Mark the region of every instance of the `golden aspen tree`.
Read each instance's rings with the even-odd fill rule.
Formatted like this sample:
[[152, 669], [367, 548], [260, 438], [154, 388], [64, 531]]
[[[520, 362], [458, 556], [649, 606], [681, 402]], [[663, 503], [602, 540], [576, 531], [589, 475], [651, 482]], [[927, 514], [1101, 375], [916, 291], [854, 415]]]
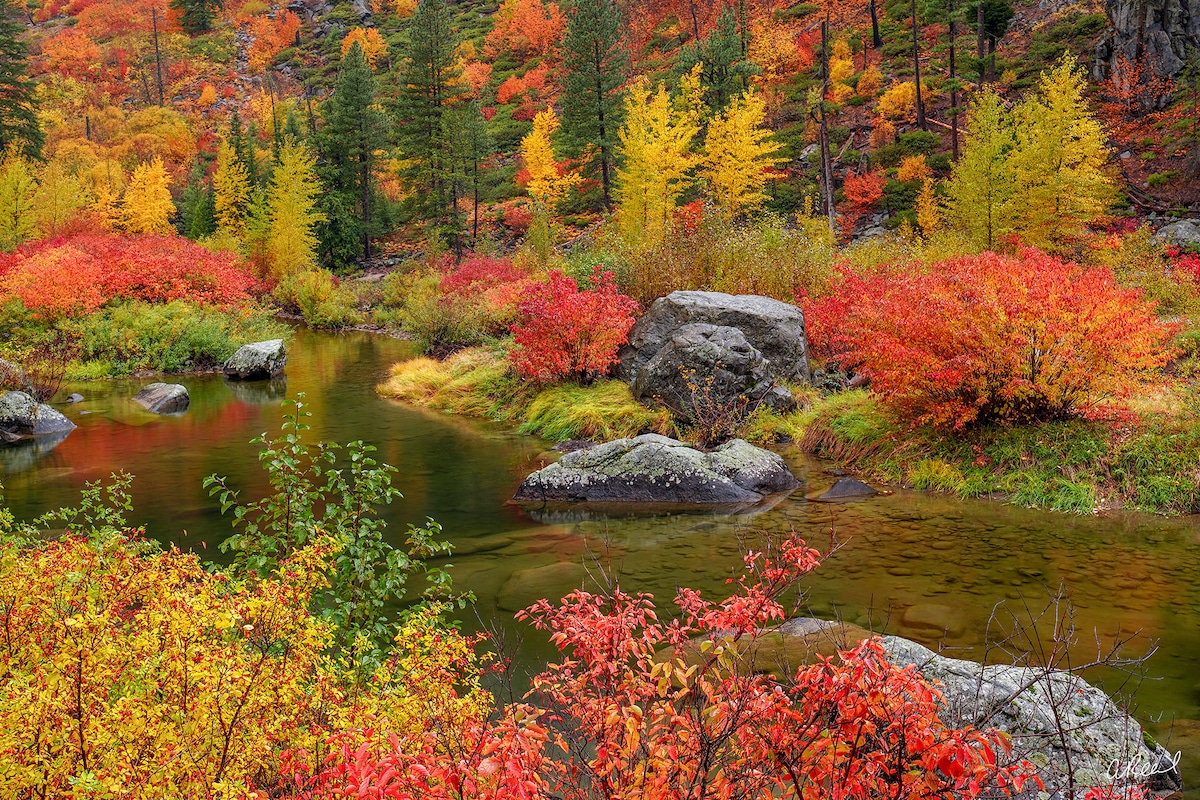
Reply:
[[750, 90], [732, 101], [709, 125], [699, 171], [710, 195], [727, 215], [735, 216], [758, 206], [767, 198], [763, 192], [767, 179], [766, 170], [783, 161], [775, 155], [780, 146], [763, 126], [765, 115], [765, 105], [761, 95]]
[[216, 170], [213, 177], [215, 216], [218, 227], [224, 232], [239, 238], [245, 231], [246, 220], [250, 211], [250, 184], [248, 172], [244, 164], [240, 161], [233, 145], [227, 141], [223, 141], [219, 147]]
[[640, 78], [629, 88], [625, 104], [625, 124], [618, 133], [624, 164], [617, 171], [617, 196], [621, 231], [627, 242], [658, 246], [667, 233], [678, 198], [691, 184], [689, 173], [697, 159], [690, 148], [700, 128], [699, 106], [696, 101], [699, 85], [699, 64], [682, 78], [680, 103], [673, 104], [665, 86], [661, 84], [652, 93], [648, 79]]
[[8, 151], [0, 163], [0, 250], [10, 251], [34, 234], [36, 227], [36, 220], [33, 210], [33, 198], [38, 186], [28, 163], [14, 148]]
[[315, 226], [326, 220], [325, 215], [315, 209], [316, 200], [322, 189], [315, 172], [315, 159], [301, 143], [289, 142], [280, 149], [279, 161], [272, 176], [267, 197], [269, 223], [268, 246], [268, 258], [273, 277], [280, 278], [292, 273], [315, 268], [318, 239], [314, 231]]
[[1089, 109], [1085, 100], [1086, 78], [1068, 54], [1057, 65], [1042, 74], [1037, 92], [1023, 100], [1013, 111], [1014, 144], [1010, 157], [1014, 180], [1014, 191], [1005, 209], [1025, 242], [1052, 250], [1063, 241], [1080, 237], [1088, 226], [1105, 217], [1116, 194], [1113, 178], [1106, 166], [1109, 153], [1103, 128]]
[[374, 28], [359, 28], [352, 29], [343, 39], [341, 46], [341, 54], [344, 58], [353, 44], [357, 41], [362, 49], [363, 57], [372, 68], [376, 68], [379, 57], [386, 54], [388, 48], [387, 43], [380, 33]]
[[41, 172], [38, 188], [33, 197], [33, 210], [38, 237], [46, 237], [54, 235], [63, 230], [90, 202], [89, 194], [79, 179], [65, 168], [61, 162], [56, 159], [49, 162]]
[[1008, 111], [994, 90], [985, 87], [973, 100], [968, 113], [967, 128], [961, 156], [955, 164], [947, 187], [949, 216], [980, 250], [991, 250], [999, 237], [1011, 230], [1012, 226], [1006, 211], [1015, 189], [1014, 177], [1009, 158], [1014, 143]]
[[554, 153], [551, 136], [561, 123], [552, 109], [546, 109], [536, 114], [531, 132], [521, 140], [521, 157], [530, 178], [525, 189], [534, 200], [533, 215], [533, 225], [530, 232], [530, 242], [543, 262], [548, 262], [550, 245], [550, 218], [556, 206], [580, 179], [577, 174], [562, 174]]
[[122, 215], [120, 207], [120, 196], [126, 184], [126, 176], [119, 163], [112, 160], [104, 160], [93, 165], [83, 177], [91, 195], [92, 201], [88, 210], [94, 220], [105, 230], [115, 230], [122, 225]]
[[125, 228], [132, 233], [155, 233], [170, 234], [173, 230], [169, 220], [176, 210], [169, 191], [169, 179], [161, 159], [157, 157], [148, 163], [143, 162], [135, 170], [124, 195], [122, 206]]

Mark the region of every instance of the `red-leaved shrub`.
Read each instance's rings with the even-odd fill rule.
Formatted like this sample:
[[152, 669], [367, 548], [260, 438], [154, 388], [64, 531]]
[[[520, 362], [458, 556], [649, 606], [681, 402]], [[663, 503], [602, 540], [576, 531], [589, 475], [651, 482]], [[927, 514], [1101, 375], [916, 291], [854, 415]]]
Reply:
[[509, 259], [474, 254], [466, 257], [445, 274], [440, 284], [442, 292], [448, 294], [467, 294], [481, 292], [499, 285], [516, 281], [526, 277], [528, 273]]
[[815, 354], [866, 374], [872, 384], [896, 409], [918, 422], [957, 428], [979, 422], [1026, 422], [1096, 415], [1119, 399], [1166, 362], [1174, 327], [1155, 318], [1154, 307], [1139, 291], [1121, 287], [1108, 269], [1083, 267], [1026, 248], [1016, 257], [991, 253], [957, 258], [924, 269], [897, 267], [869, 277], [848, 273], [832, 295], [806, 302], [806, 316]]
[[637, 301], [618, 292], [613, 274], [595, 269], [589, 290], [580, 291], [575, 280], [553, 270], [545, 283], [531, 287], [528, 297], [519, 304], [520, 321], [512, 327], [516, 342], [509, 358], [521, 376], [545, 384], [568, 376], [584, 382], [604, 373], [616, 360], [616, 354], [633, 324]]
[[254, 279], [239, 257], [231, 253], [213, 253], [180, 236], [91, 234], [65, 238], [46, 239], [22, 246], [12, 253], [0, 253], [0, 302], [17, 299], [38, 318], [55, 319], [86, 314], [114, 299], [139, 300], [152, 303], [185, 300], [206, 304], [232, 304], [247, 300]]

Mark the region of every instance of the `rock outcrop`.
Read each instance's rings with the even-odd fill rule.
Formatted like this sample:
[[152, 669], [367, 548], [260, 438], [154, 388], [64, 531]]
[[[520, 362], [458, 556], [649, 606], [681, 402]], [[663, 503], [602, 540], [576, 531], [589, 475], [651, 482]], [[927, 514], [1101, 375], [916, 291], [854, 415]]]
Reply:
[[187, 389], [182, 385], [157, 382], [147, 385], [133, 397], [133, 401], [152, 413], [161, 414], [180, 413], [187, 410], [190, 404], [190, 397]]
[[282, 338], [243, 345], [224, 365], [223, 370], [227, 378], [235, 380], [264, 380], [280, 374], [286, 366], [286, 350]]
[[[1129, 65], [1135, 63], [1140, 49], [1144, 63], [1159, 77], [1174, 77], [1182, 71], [1189, 53], [1200, 46], [1200, 4], [1175, 0], [1106, 0], [1107, 27], [1095, 50], [1092, 74], [1096, 81], [1105, 80], [1119, 65], [1119, 57], [1123, 56]], [[1167, 98], [1165, 94], [1159, 97], [1146, 97], [1146, 106], [1161, 105]]]
[[657, 399], [686, 419], [695, 419], [699, 405], [742, 408], [748, 411], [762, 405], [785, 411], [795, 407], [795, 400], [783, 384], [810, 381], [804, 318], [800, 308], [765, 297], [679, 290], [657, 300], [629, 332], [628, 342], [619, 353], [618, 375], [629, 383], [636, 399]]
[[780, 456], [737, 439], [709, 452], [700, 451], [685, 443], [655, 434], [646, 434], [635, 438], [620, 439], [564, 455], [561, 460], [530, 475], [521, 485], [513, 499], [519, 503], [566, 504], [584, 503], [611, 504], [658, 504], [712, 506], [743, 506], [755, 504], [770, 495], [795, 489], [799, 484]]
[[77, 428], [74, 423], [51, 406], [39, 402], [28, 393], [19, 391], [9, 391], [0, 396], [0, 439], [7, 442], [13, 442], [28, 438], [58, 435], [64, 435]]

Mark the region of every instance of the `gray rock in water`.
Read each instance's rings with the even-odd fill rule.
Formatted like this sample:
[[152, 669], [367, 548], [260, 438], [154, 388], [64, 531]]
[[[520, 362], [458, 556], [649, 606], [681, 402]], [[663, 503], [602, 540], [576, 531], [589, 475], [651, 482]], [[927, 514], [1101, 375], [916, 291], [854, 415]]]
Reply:
[[77, 393], [71, 393], [65, 400], [66, 403], [71, 404], [75, 404], [81, 402], [83, 402], [84, 398], [81, 394]]
[[1169, 224], [1161, 228], [1154, 234], [1154, 238], [1161, 243], [1183, 247], [1191, 245], [1200, 245], [1200, 225], [1197, 220], [1184, 219]]
[[737, 328], [766, 361], [767, 373], [778, 382], [808, 381], [810, 377], [804, 317], [800, 308], [767, 297], [692, 291], [677, 291], [655, 301], [645, 315], [638, 320], [630, 331], [627, 344], [620, 352], [619, 376], [632, 383], [640, 370], [666, 346], [674, 334], [685, 325], [700, 323], [723, 327]]
[[691, 420], [697, 419], [697, 405], [721, 408], [739, 407], [748, 412], [762, 404], [785, 412], [794, 409], [797, 403], [785, 387], [777, 385], [769, 370], [769, 364], [758, 349], [751, 345], [740, 328], [702, 323], [689, 323], [672, 332], [658, 351], [633, 376], [631, 391], [636, 399], [657, 399], [681, 417]]
[[514, 498], [517, 502], [721, 505], [744, 505], [756, 503], [769, 495], [794, 489], [799, 485], [780, 456], [749, 444], [741, 439], [731, 441], [711, 452], [700, 451], [685, 443], [655, 434], [647, 434], [634, 438], [621, 439], [566, 454], [561, 460], [530, 475], [521, 485]]
[[9, 442], [29, 437], [36, 437], [68, 433], [77, 427], [74, 423], [49, 405], [37, 402], [29, 393], [17, 391], [9, 391], [0, 396], [0, 437]]
[[[1017, 666], [989, 665], [941, 656], [917, 643], [891, 635], [882, 640], [888, 659], [899, 666], [913, 665], [926, 679], [939, 681], [946, 704], [941, 719], [952, 726], [973, 725], [980, 728], [999, 728], [1012, 736], [1011, 764], [1026, 759], [1035, 765], [1050, 797], [1066, 798], [1072, 784], [1079, 799], [1089, 787], [1109, 785], [1115, 776], [1119, 787], [1143, 782], [1150, 791], [1178, 791], [1183, 783], [1168, 751], [1145, 736], [1141, 725], [1120, 708], [1104, 693], [1074, 674], [1056, 671], [1048, 672]], [[1120, 775], [1109, 776], [1114, 767]]]
[[828, 502], [863, 498], [878, 495], [877, 491], [865, 483], [849, 477], [840, 477], [829, 489], [818, 495], [811, 497], [812, 500]]
[[133, 397], [134, 401], [152, 413], [161, 414], [179, 413], [187, 410], [190, 404], [190, 398], [187, 388], [179, 384], [153, 383], [146, 386]]
[[223, 369], [226, 376], [234, 380], [264, 380], [280, 374], [286, 365], [286, 350], [282, 338], [243, 345], [224, 365]]

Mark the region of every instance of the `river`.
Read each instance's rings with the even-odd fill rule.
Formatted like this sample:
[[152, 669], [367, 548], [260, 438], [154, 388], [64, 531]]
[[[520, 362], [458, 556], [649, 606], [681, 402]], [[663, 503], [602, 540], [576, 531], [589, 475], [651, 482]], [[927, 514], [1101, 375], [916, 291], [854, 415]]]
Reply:
[[[1200, 798], [1200, 529], [1197, 518], [1169, 519], [1137, 514], [1071, 515], [906, 491], [843, 505], [808, 502], [804, 496], [834, 482], [825, 466], [788, 447], [781, 451], [806, 487], [772, 509], [753, 517], [688, 514], [542, 524], [506, 502], [526, 474], [546, 462], [548, 443], [486, 423], [417, 409], [380, 398], [373, 391], [392, 363], [414, 355], [411, 343], [362, 333], [331, 335], [299, 330], [291, 345], [286, 384], [229, 384], [220, 376], [180, 377], [192, 396], [189, 412], [164, 418], [141, 411], [129, 398], [151, 378], [64, 386], [86, 398], [75, 406], [58, 406], [80, 426], [51, 451], [22, 447], [0, 450], [5, 499], [19, 519], [76, 501], [81, 486], [121, 470], [134, 475], [134, 522], [145, 523], [149, 536], [220, 559], [216, 546], [230, 528], [201, 482], [215, 472], [255, 497], [266, 489], [252, 437], [278, 432], [284, 396], [305, 392], [315, 440], [364, 440], [378, 447], [380, 460], [398, 466], [397, 486], [405, 495], [384, 512], [398, 542], [408, 524], [434, 517], [458, 551], [449, 561], [457, 587], [475, 592], [477, 606], [461, 613], [468, 628], [496, 622], [514, 632], [511, 612], [544, 595], [558, 596], [603, 573], [619, 575], [624, 589], [652, 592], [665, 603], [679, 586], [693, 586], [716, 596], [739, 563], [743, 538], [756, 530], [797, 530], [817, 548], [839, 548], [806, 583], [809, 610], [911, 638], [963, 657], [982, 657], [984, 631], [998, 603], [1022, 615], [1025, 607], [1041, 609], [1061, 582], [1070, 594], [1080, 641], [1072, 653], [1079, 660], [1120, 636], [1134, 633], [1130, 653], [1158, 646], [1136, 688], [1136, 713], [1172, 752], [1181, 750], [1188, 797]], [[528, 635], [518, 651], [520, 664], [532, 668], [550, 655], [543, 638]], [[1132, 688], [1118, 672], [1093, 672], [1088, 677], [1113, 693]]]

